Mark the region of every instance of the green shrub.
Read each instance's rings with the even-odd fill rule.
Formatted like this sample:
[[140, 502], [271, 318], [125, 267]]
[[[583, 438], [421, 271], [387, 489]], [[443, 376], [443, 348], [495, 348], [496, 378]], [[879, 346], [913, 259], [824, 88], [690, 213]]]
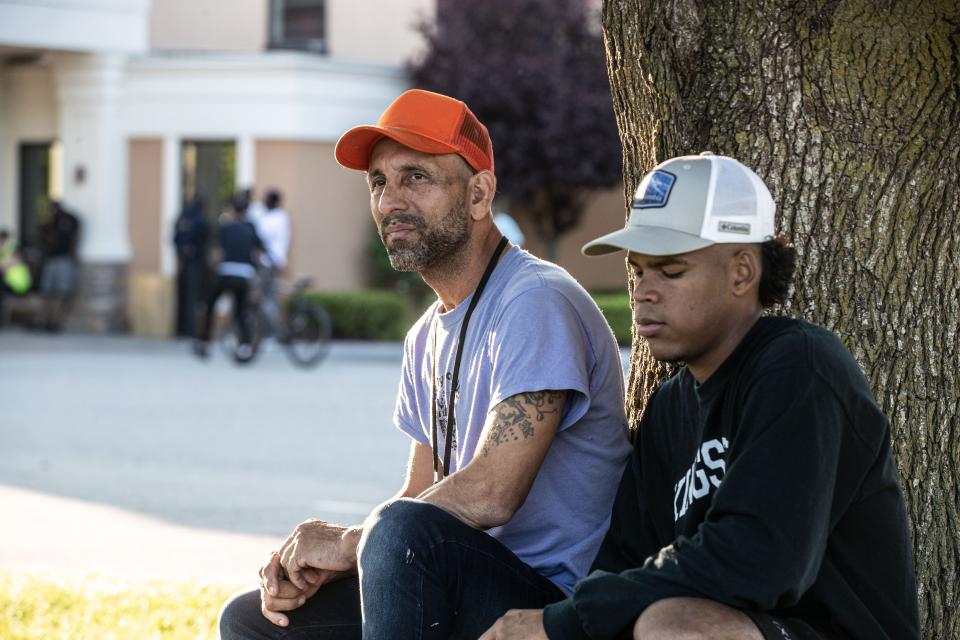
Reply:
[[[414, 320], [414, 315], [423, 311], [419, 302], [406, 295], [391, 291], [370, 289], [344, 292], [308, 292], [308, 297], [318, 301], [326, 308], [332, 318], [334, 337], [341, 339], [378, 340], [398, 340], [403, 338]], [[619, 344], [626, 346], [631, 344], [632, 315], [629, 296], [626, 292], [594, 293], [592, 295], [609, 323]]]
[[595, 293], [591, 294], [612, 328], [617, 341], [621, 346], [631, 346], [632, 313], [629, 295], [626, 291], [610, 293]]
[[392, 267], [385, 248], [379, 234], [374, 231], [367, 245], [367, 256], [370, 273], [370, 284], [374, 289], [394, 291], [408, 296], [413, 302], [414, 306], [427, 306], [436, 296], [422, 279], [419, 273], [413, 272], [399, 272]]
[[340, 292], [308, 292], [308, 297], [321, 303], [331, 315], [334, 338], [368, 340], [398, 340], [403, 338], [411, 323], [411, 304], [408, 297], [392, 291], [370, 289]]

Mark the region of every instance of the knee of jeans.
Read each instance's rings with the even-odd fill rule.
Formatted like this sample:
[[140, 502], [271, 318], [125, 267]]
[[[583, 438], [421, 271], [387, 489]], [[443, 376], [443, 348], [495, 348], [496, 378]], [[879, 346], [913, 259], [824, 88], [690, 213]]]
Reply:
[[438, 517], [446, 514], [438, 507], [422, 501], [411, 499], [400, 499], [377, 508], [367, 520], [358, 550], [358, 560], [361, 565], [380, 562], [387, 558], [395, 559], [410, 558], [418, 546], [429, 542], [429, 534]]
[[260, 597], [258, 592], [253, 591], [236, 594], [226, 601], [220, 611], [218, 624], [221, 640], [248, 640], [253, 637], [247, 632], [262, 615], [260, 611]]

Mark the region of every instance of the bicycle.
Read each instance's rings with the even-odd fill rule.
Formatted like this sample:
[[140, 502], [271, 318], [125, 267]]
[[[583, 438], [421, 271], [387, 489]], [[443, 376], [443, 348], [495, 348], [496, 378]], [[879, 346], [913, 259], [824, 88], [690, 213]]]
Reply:
[[275, 318], [264, 307], [263, 280], [258, 277], [252, 287], [246, 315], [251, 341], [245, 350], [239, 341], [239, 326], [231, 314], [228, 326], [220, 334], [221, 345], [237, 362], [246, 363], [255, 359], [260, 351], [262, 341], [268, 334], [275, 337], [293, 363], [304, 368], [316, 366], [328, 355], [332, 340], [332, 321], [325, 307], [316, 300], [311, 300], [307, 294], [311, 281], [309, 277], [298, 278], [293, 284]]

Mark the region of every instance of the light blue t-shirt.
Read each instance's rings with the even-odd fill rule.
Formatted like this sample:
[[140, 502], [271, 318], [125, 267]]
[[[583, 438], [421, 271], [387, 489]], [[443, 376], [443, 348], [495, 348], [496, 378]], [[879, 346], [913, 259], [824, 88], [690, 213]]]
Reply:
[[[608, 527], [613, 500], [630, 448], [624, 410], [624, 388], [618, 348], [610, 329], [594, 301], [565, 270], [513, 246], [500, 259], [470, 319], [461, 362], [450, 473], [462, 468], [475, 456], [487, 414], [500, 402], [519, 393], [546, 390], [571, 390], [563, 411], [560, 427], [524, 504], [507, 524], [488, 531], [524, 561], [569, 594], [575, 584], [589, 569]], [[459, 331], [472, 295], [448, 312], [438, 313], [439, 302], [431, 306], [408, 332], [405, 343], [402, 375], [394, 419], [399, 428], [420, 444], [431, 446], [431, 377], [435, 374], [431, 331], [436, 331], [438, 450], [443, 458], [447, 408]]]

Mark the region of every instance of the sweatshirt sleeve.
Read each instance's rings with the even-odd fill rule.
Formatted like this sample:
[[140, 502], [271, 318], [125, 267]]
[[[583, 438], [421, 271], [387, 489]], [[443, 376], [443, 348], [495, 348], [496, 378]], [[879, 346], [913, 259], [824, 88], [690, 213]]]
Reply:
[[[593, 565], [594, 569], [616, 571], [638, 566], [651, 554], [656, 552], [662, 545], [662, 537], [655, 528], [642, 492], [638, 492], [638, 479], [641, 475], [641, 451], [644, 444], [643, 432], [653, 411], [648, 411], [641, 421], [632, 455], [623, 473], [614, 503], [609, 527]], [[550, 640], [576, 640], [589, 638], [583, 630], [572, 597], [547, 606], [544, 611], [544, 627]], [[653, 469], [654, 474], [660, 473], [659, 469]]]
[[807, 368], [786, 368], [758, 375], [744, 393], [742, 406], [736, 408], [740, 417], [724, 477], [713, 496], [711, 507], [693, 537], [680, 537], [646, 559], [640, 566], [617, 573], [597, 570], [578, 584], [573, 597], [557, 611], [557, 619], [571, 620], [575, 614], [585, 635], [558, 635], [549, 637], [608, 639], [627, 632], [646, 607], [659, 600], [672, 597], [700, 597], [738, 608], [760, 610], [791, 606], [814, 582], [822, 560], [835, 506], [847, 504], [853, 495], [836, 495], [835, 481], [843, 443], [858, 449], [865, 445], [850, 436], [848, 422], [842, 405], [830, 388]]

